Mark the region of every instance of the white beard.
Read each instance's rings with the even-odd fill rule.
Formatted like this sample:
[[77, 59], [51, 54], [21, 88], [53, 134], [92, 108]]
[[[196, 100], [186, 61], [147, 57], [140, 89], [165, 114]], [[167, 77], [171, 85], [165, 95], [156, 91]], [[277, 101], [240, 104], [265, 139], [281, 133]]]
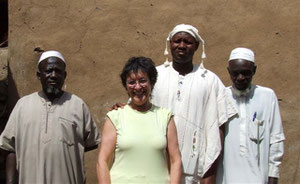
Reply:
[[236, 88], [235, 88], [234, 84], [232, 87], [232, 91], [235, 96], [240, 96], [238, 97], [242, 96], [246, 96], [251, 90], [251, 86], [252, 86], [250, 83], [249, 87], [244, 90], [239, 90]]

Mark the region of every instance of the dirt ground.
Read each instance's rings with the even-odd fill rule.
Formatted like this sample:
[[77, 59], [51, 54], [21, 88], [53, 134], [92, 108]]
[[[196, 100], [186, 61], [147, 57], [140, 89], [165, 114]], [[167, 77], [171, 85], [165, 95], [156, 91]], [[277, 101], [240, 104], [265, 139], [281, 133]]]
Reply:
[[[233, 48], [241, 46], [250, 48], [255, 51], [258, 68], [254, 83], [274, 89], [280, 101], [280, 105], [286, 139], [284, 159], [281, 168], [281, 174], [280, 183], [300, 183], [300, 115], [299, 55], [300, 41], [299, 32], [300, 8], [300, 0], [254, 0], [250, 1], [244, 0], [187, 0], [183, 1], [175, 0], [140, 0], [112, 0], [108, 1], [100, 0], [85, 1], [59, 0], [16, 0], [9, 2], [9, 64], [13, 80], [10, 85], [12, 103], [19, 96], [23, 96], [40, 89], [39, 83], [35, 76], [37, 60], [40, 54], [37, 50], [48, 50], [53, 49], [61, 51], [67, 61], [68, 77], [64, 88], [83, 98], [89, 106], [95, 120], [101, 128], [108, 107], [116, 102], [125, 102], [127, 97], [119, 78], [119, 73], [125, 62], [130, 56], [146, 56], [152, 58], [157, 65], [162, 64], [165, 59], [163, 54], [167, 35], [175, 25], [182, 23], [191, 24], [198, 28], [201, 35], [206, 42], [206, 49], [207, 59], [205, 63], [205, 67], [216, 73], [226, 85], [230, 85], [230, 80], [226, 70], [227, 60], [230, 52]], [[96, 183], [96, 167], [97, 151], [93, 151], [86, 154], [86, 163], [87, 183]], [[199, 62], [200, 52], [195, 55], [195, 62]]]

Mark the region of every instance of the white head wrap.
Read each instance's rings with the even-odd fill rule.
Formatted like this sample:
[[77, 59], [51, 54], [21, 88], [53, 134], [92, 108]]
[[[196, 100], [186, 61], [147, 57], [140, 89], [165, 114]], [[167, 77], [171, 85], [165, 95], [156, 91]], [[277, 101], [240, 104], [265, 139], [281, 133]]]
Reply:
[[174, 27], [174, 28], [169, 34], [166, 40], [166, 48], [164, 54], [166, 56], [166, 60], [164, 64], [166, 66], [167, 66], [171, 63], [168, 60], [168, 44], [174, 35], [180, 32], [185, 32], [189, 34], [195, 38], [197, 42], [201, 42], [202, 44], [202, 54], [201, 59], [202, 57], [201, 64], [201, 68], [204, 68], [203, 64], [205, 57], [206, 59], [205, 50], [205, 43], [204, 41], [199, 34], [197, 29], [191, 25], [184, 24], [180, 24]]
[[234, 60], [237, 59], [242, 59], [253, 62], [253, 63], [255, 62], [254, 53], [253, 51], [247, 48], [236, 48], [232, 50], [228, 61]]
[[50, 57], [56, 57], [60, 59], [65, 63], [65, 60], [60, 52], [56, 51], [45, 51], [45, 53], [44, 51], [40, 57], [39, 62], [38, 60], [38, 64], [39, 66], [40, 62]]

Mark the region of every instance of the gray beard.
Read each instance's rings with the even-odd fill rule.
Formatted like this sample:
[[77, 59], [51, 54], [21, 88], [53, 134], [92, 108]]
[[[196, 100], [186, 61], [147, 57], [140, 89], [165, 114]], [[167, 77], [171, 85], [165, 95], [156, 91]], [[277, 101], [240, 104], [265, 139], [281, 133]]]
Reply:
[[251, 86], [252, 86], [250, 83], [249, 87], [244, 90], [239, 90], [236, 88], [235, 88], [234, 84], [232, 87], [232, 91], [235, 96], [240, 96], [238, 97], [242, 96], [246, 96], [251, 90]]
[[61, 91], [61, 90], [55, 87], [51, 86], [50, 86], [46, 89], [46, 93], [49, 94], [51, 94], [55, 96], [59, 94]]

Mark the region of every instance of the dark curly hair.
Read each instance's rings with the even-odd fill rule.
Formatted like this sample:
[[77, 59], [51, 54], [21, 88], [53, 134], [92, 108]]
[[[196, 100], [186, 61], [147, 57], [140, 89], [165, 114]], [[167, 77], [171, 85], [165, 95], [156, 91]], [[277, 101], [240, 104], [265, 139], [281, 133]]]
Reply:
[[120, 75], [122, 83], [126, 90], [126, 80], [129, 73], [133, 71], [135, 73], [137, 73], [139, 69], [143, 72], [147, 73], [148, 76], [150, 80], [150, 83], [153, 90], [155, 84], [157, 80], [157, 71], [155, 67], [154, 63], [150, 58], [144, 57], [131, 57], [127, 62], [124, 67]]

